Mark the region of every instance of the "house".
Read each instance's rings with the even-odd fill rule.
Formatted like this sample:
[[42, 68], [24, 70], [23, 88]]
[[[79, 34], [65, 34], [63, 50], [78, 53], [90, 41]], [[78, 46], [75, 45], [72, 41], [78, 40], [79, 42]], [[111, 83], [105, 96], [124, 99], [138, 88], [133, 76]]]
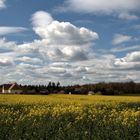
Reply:
[[62, 90], [57, 93], [59, 94], [65, 94], [67, 93], [63, 90]]
[[89, 90], [88, 95], [94, 95], [96, 94], [92, 91], [90, 91]]
[[2, 86], [0, 86], [0, 93], [2, 93]]
[[9, 83], [11, 84], [6, 84], [2, 85], [2, 93], [8, 93], [17, 94], [21, 94], [23, 91], [20, 86], [16, 83]]
[[39, 91], [41, 93], [39, 94], [44, 94], [45, 95], [49, 94], [49, 91], [45, 89], [43, 89]]

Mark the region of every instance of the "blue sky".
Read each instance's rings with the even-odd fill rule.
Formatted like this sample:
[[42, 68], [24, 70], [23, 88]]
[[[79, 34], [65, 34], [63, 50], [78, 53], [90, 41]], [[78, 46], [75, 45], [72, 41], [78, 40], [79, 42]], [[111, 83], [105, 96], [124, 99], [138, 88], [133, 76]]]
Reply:
[[140, 0], [115, 0], [111, 2], [108, 0], [89, 0], [85, 1], [79, 0], [53, 0], [55, 1], [43, 0], [38, 1], [30, 0], [31, 1], [25, 0], [0, 0], [0, 79], [1, 83], [16, 81], [22, 84], [45, 84], [49, 81], [60, 81], [63, 85], [92, 83], [105, 81], [106, 82], [115, 82], [113, 81], [122, 82], [132, 80], [136, 82], [140, 82], [139, 75], [140, 77], [140, 9], [139, 11], [140, 4]]

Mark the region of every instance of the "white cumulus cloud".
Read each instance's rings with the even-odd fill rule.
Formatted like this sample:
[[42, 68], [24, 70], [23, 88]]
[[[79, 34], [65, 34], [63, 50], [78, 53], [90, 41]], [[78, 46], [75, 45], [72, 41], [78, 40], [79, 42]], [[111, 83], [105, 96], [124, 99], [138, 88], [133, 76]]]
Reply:
[[131, 62], [138, 62], [139, 61], [140, 63], [140, 51], [136, 51], [131, 53], [130, 54], [129, 52], [125, 58], [126, 61]]
[[31, 19], [32, 21], [33, 26], [36, 27], [45, 27], [53, 21], [53, 20], [52, 16], [48, 13], [44, 11], [37, 11], [37, 12], [33, 14]]
[[98, 34], [97, 33], [92, 31], [88, 29], [83, 27], [79, 28], [68, 22], [61, 22], [54, 20], [53, 19], [50, 14], [49, 14], [46, 12], [40, 11], [33, 14], [32, 18], [32, 22], [34, 27], [33, 28], [36, 33], [41, 37], [48, 40], [48, 43], [59, 44], [80, 44], [87, 43], [91, 41], [96, 40], [98, 38]]
[[39, 12], [34, 13], [31, 18], [33, 26], [33, 30], [41, 37], [40, 45], [42, 46], [41, 52], [42, 52], [47, 55], [47, 57], [51, 60], [56, 61], [65, 60], [63, 61], [70, 60], [82, 60], [87, 59], [86, 53], [89, 48], [89, 47], [93, 46], [95, 40], [98, 39], [98, 34], [95, 32], [84, 27], [77, 27], [69, 22], [61, 22], [54, 20], [50, 14], [46, 12], [42, 11], [37, 11]]
[[132, 69], [136, 70], [140, 70], [140, 51], [136, 51], [134, 52], [128, 53], [125, 57], [116, 59], [114, 65], [115, 63], [115, 66], [119, 69], [128, 69], [128, 70]]

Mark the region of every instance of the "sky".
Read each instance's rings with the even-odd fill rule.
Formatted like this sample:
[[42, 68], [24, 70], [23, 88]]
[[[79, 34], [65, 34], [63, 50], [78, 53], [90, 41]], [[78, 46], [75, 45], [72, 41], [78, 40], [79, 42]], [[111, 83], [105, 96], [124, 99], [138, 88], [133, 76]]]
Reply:
[[102, 82], [125, 82], [129, 81], [140, 82], [140, 8], [140, 0], [85, 0], [87, 1], [79, 0], [41, 0], [37, 1], [33, 0], [0, 0], [0, 84], [11, 82], [15, 82], [22, 84], [48, 84], [49, 81], [58, 82], [58, 81], [63, 85], [86, 84]]

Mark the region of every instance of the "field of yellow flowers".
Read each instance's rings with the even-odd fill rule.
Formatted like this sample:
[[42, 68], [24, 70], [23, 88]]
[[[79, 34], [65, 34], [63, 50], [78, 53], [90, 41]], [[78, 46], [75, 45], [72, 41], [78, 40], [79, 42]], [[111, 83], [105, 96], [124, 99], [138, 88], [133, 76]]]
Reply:
[[49, 95], [45, 96], [33, 95], [0, 95], [0, 140], [140, 140], [140, 96], [101, 96], [67, 95]]

